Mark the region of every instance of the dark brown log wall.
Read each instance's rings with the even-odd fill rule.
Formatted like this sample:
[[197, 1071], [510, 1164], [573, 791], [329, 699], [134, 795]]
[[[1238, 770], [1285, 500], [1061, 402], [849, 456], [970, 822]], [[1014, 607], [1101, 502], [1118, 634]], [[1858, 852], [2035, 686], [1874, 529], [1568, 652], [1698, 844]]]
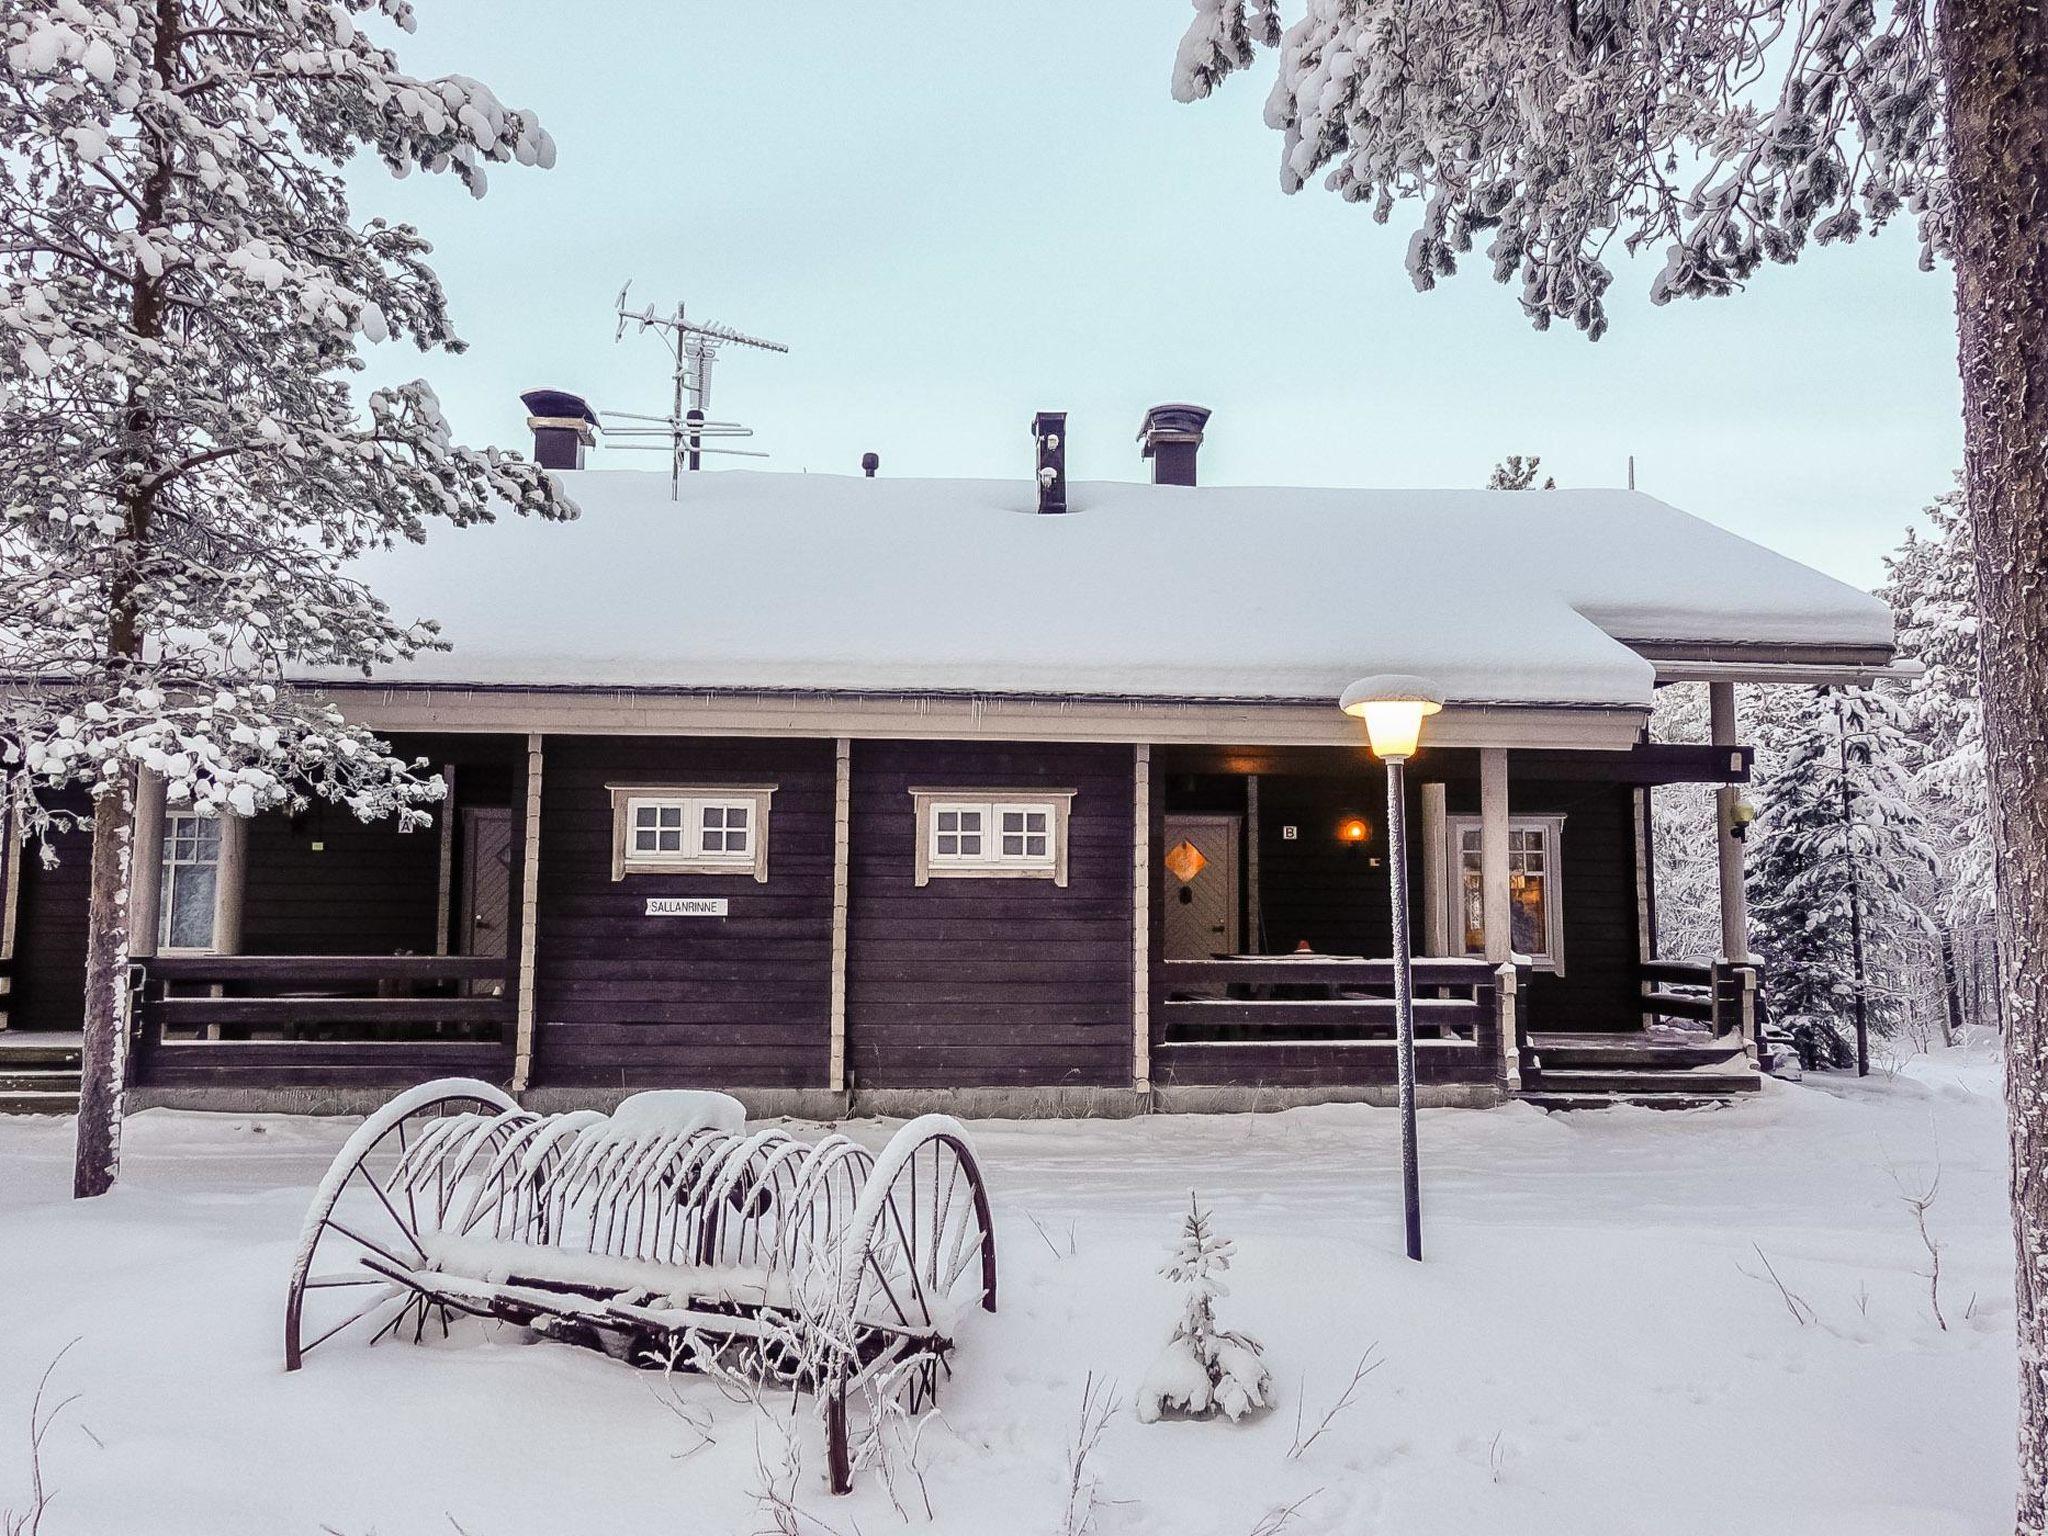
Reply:
[[[1128, 745], [861, 742], [853, 743], [848, 1025], [848, 1069], [863, 1087], [1127, 1085], [1132, 1077], [1132, 879], [1135, 754]], [[912, 786], [1073, 788], [1067, 887], [1042, 879], [937, 879], [916, 887]]]
[[[59, 863], [46, 868], [36, 843], [25, 844], [20, 878], [11, 997], [7, 1000], [8, 1028], [22, 1030], [79, 1030], [82, 1021], [91, 835], [89, 826], [53, 840]], [[90, 805], [84, 794], [62, 796], [56, 803], [66, 809], [83, 811]]]
[[[568, 1085], [708, 1087], [824, 1086], [829, 1072], [830, 959], [835, 761], [832, 741], [551, 736], [545, 744], [537, 970], [535, 1082]], [[611, 876], [612, 816], [608, 782], [697, 785], [773, 783], [766, 884], [743, 874]], [[725, 897], [727, 917], [647, 917], [646, 899], [655, 896]]]

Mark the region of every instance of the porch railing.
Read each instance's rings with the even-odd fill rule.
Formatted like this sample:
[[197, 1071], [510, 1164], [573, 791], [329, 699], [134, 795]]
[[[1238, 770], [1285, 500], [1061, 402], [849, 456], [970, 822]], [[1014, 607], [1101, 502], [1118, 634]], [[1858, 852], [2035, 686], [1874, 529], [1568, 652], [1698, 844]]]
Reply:
[[[1173, 1081], [1391, 1082], [1397, 1030], [1392, 959], [1279, 957], [1164, 961], [1154, 1061]], [[1511, 1090], [1519, 1087], [1527, 1036], [1518, 971], [1477, 959], [1445, 958], [1414, 961], [1418, 1076], [1425, 1081], [1496, 1082]]]
[[217, 1081], [242, 1069], [289, 1084], [415, 1080], [422, 1071], [500, 1075], [514, 1006], [506, 994], [506, 962], [500, 957], [391, 955], [175, 956], [140, 959], [137, 1028], [138, 1077], [142, 1082]]
[[1677, 1019], [1708, 1024], [1715, 1036], [1739, 1035], [1750, 1055], [1755, 1060], [1762, 1005], [1759, 969], [1753, 964], [1722, 961], [1658, 961], [1643, 962], [1638, 968], [1644, 1019]]

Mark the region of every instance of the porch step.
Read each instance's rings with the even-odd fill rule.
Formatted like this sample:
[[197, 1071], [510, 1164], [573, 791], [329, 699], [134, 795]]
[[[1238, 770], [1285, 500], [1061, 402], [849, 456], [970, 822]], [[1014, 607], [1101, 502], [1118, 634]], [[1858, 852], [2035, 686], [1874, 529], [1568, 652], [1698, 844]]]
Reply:
[[1701, 1045], [1538, 1043], [1533, 1051], [1543, 1071], [1665, 1071], [1722, 1066], [1743, 1061], [1745, 1051], [1739, 1040], [1726, 1043]]
[[80, 1092], [80, 1074], [76, 1068], [68, 1070], [18, 1070], [10, 1063], [0, 1062], [0, 1095], [19, 1093], [51, 1092], [68, 1093], [75, 1099]]
[[72, 1115], [77, 1113], [79, 1100], [77, 1091], [74, 1087], [71, 1091], [0, 1090], [0, 1116], [13, 1115]]
[[1625, 1094], [1553, 1092], [1525, 1089], [1519, 1096], [1520, 1100], [1547, 1111], [1570, 1111], [1606, 1109], [1624, 1105], [1662, 1110], [1686, 1110], [1724, 1107], [1732, 1101], [1730, 1097], [1718, 1094], [1705, 1095], [1669, 1092], [1650, 1092]]
[[1722, 1097], [1759, 1091], [1759, 1075], [1746, 1071], [1733, 1072], [1668, 1070], [1558, 1070], [1546, 1065], [1534, 1075], [1536, 1092], [1564, 1094], [1607, 1094], [1633, 1097], [1653, 1093], [1667, 1093], [1709, 1097]]
[[76, 1045], [66, 1044], [45, 1045], [21, 1043], [23, 1036], [11, 1040], [0, 1034], [0, 1072], [65, 1070], [77, 1072], [82, 1065], [82, 1048]]

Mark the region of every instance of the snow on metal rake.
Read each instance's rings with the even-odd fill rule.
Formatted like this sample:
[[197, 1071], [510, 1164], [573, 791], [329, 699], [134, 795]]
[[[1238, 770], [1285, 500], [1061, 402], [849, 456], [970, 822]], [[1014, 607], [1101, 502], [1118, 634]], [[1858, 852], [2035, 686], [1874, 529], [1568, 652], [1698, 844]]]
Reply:
[[643, 1367], [728, 1369], [824, 1399], [831, 1487], [846, 1492], [853, 1472], [844, 1405], [850, 1389], [900, 1395], [914, 1413], [933, 1400], [967, 1304], [995, 1310], [995, 1248], [986, 1191], [965, 1130], [949, 1117], [927, 1116], [905, 1124], [878, 1156], [838, 1133], [810, 1143], [773, 1128], [747, 1133], [742, 1105], [722, 1093], [652, 1092], [626, 1098], [614, 1113], [532, 1114], [483, 1081], [450, 1078], [404, 1091], [363, 1123], [336, 1156], [309, 1209], [293, 1267], [285, 1318], [285, 1367], [295, 1371], [311, 1351], [343, 1335], [421, 1338], [460, 1315], [502, 1319]]

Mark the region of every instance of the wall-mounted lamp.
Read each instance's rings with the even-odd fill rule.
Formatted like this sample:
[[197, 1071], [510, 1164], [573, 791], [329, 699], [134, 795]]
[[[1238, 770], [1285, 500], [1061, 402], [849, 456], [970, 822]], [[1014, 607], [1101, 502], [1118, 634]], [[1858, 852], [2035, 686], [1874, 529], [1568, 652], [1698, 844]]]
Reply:
[[1372, 832], [1371, 824], [1362, 816], [1346, 815], [1339, 820], [1336, 834], [1338, 842], [1348, 845], [1362, 845], [1370, 840]]
[[1168, 872], [1185, 885], [1189, 883], [1205, 868], [1208, 861], [1192, 841], [1184, 839], [1167, 852], [1162, 861]]

